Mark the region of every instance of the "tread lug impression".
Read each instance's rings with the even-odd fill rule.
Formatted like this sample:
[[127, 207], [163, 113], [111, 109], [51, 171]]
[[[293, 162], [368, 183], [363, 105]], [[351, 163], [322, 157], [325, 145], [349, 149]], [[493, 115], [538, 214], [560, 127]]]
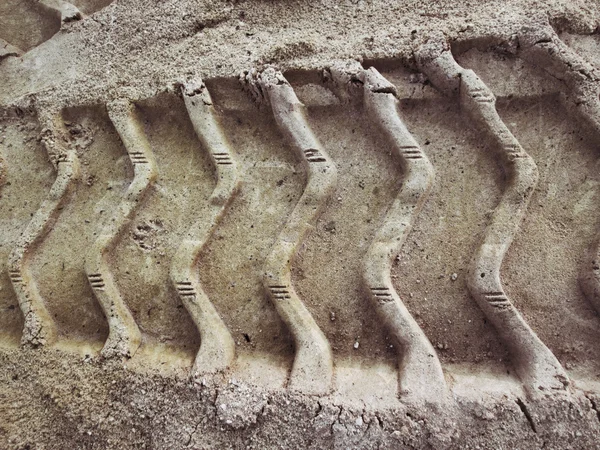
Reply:
[[292, 286], [290, 267], [301, 241], [316, 218], [334, 189], [337, 176], [336, 168], [309, 128], [304, 115], [304, 106], [298, 99], [293, 89], [281, 73], [270, 68], [261, 73], [248, 72], [242, 75], [242, 82], [250, 85], [249, 90], [260, 93], [258, 100], [268, 101], [281, 131], [296, 149], [299, 156], [307, 167], [308, 177], [304, 191], [287, 221], [268, 257], [264, 267], [263, 284], [275, 307], [293, 336], [296, 352], [289, 383], [291, 389], [318, 394], [327, 393], [331, 387], [333, 372], [333, 360], [329, 342]]
[[600, 4], [599, 0], [483, 2], [285, 1], [131, 0], [0, 0], [0, 449], [430, 449], [600, 449]]
[[455, 61], [449, 49], [445, 48], [444, 43], [435, 40], [422, 47], [417, 55], [420, 67], [444, 93], [457, 94], [461, 105], [479, 127], [489, 134], [493, 144], [498, 148], [508, 180], [508, 185], [491, 219], [480, 247], [474, 257], [468, 273], [468, 288], [480, 307], [496, 328], [512, 354], [516, 370], [531, 396], [547, 390], [565, 389], [569, 382], [567, 375], [558, 360], [533, 331], [505, 293], [500, 278], [500, 268], [505, 254], [526, 212], [527, 206], [538, 181], [538, 170], [536, 164], [515, 139], [496, 112], [494, 95], [473, 71], [463, 69]]

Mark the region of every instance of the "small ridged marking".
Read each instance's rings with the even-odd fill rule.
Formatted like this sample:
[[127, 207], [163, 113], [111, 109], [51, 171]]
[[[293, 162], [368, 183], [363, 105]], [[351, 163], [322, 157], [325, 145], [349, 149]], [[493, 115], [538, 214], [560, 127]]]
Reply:
[[9, 271], [9, 276], [11, 280], [11, 281], [20, 283], [21, 282], [23, 281], [22, 275], [21, 275], [20, 271]]
[[130, 152], [129, 155], [131, 160], [133, 164], [148, 164], [149, 162], [146, 156], [143, 152]]
[[101, 274], [97, 273], [96, 274], [92, 274], [88, 275], [88, 279], [91, 286], [94, 290], [98, 290], [103, 291], [105, 286], [105, 283], [103, 278]]
[[504, 293], [500, 292], [492, 292], [494, 293], [490, 293], [484, 294], [484, 296], [488, 302], [489, 303], [494, 305], [497, 304], [505, 304], [509, 305], [511, 304], [507, 297]]
[[403, 145], [405, 146], [400, 146], [398, 147], [402, 156], [406, 159], [421, 159], [423, 158], [423, 154], [421, 150], [418, 146], [412, 145]]
[[272, 293], [273, 298], [280, 300], [286, 299], [290, 299], [291, 297], [290, 293], [289, 292], [288, 287], [272, 286], [269, 287], [271, 293]]
[[504, 146], [504, 150], [507, 154], [509, 158], [526, 158], [527, 156], [520, 146], [518, 144], [514, 143], [509, 143]]
[[214, 153], [212, 154], [215, 160], [216, 164], [221, 165], [233, 165], [233, 161], [230, 156], [229, 153], [224, 152], [220, 152], [218, 153]]
[[305, 149], [304, 153], [306, 157], [309, 162], [325, 162], [326, 160], [318, 149]]
[[393, 301], [393, 295], [389, 288], [383, 287], [373, 287], [375, 288], [371, 288], [371, 293], [372, 291], [373, 296], [377, 298], [380, 304], [388, 303]]

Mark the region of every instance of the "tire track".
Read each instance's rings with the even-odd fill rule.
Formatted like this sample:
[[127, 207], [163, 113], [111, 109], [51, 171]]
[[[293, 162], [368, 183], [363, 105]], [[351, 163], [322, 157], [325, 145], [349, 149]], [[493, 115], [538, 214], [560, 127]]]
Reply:
[[313, 229], [304, 238], [292, 266], [292, 282], [297, 293], [303, 300], [331, 345], [336, 367], [336, 387], [344, 382], [340, 370], [358, 360], [366, 364], [394, 374], [397, 360], [395, 344], [386, 329], [380, 326], [381, 320], [368, 301], [362, 280], [363, 260], [374, 236], [399, 187], [400, 164], [388, 151], [387, 141], [378, 133], [373, 134], [373, 125], [366, 117], [360, 95], [352, 96], [333, 85], [329, 71], [308, 73], [298, 71], [285, 74], [299, 99], [306, 107], [306, 119], [311, 130], [335, 163], [337, 171], [336, 189], [329, 198]]
[[142, 128], [137, 118], [134, 105], [124, 99], [107, 105], [108, 113], [111, 121], [119, 134], [134, 168], [134, 177], [118, 207], [109, 219], [92, 247], [86, 255], [85, 270], [91, 287], [104, 312], [109, 324], [109, 335], [101, 353], [105, 357], [123, 356], [132, 357], [141, 342], [141, 333], [121, 295], [113, 276], [109, 254], [123, 231], [130, 222], [131, 218], [158, 176], [158, 172], [153, 155]]
[[373, 67], [366, 70], [360, 68], [353, 71], [332, 70], [336, 84], [350, 86], [358, 84], [362, 85], [365, 112], [377, 126], [396, 150], [404, 170], [403, 184], [388, 211], [382, 225], [376, 232], [364, 260], [362, 277], [370, 299], [379, 316], [391, 333], [398, 349], [399, 391], [410, 402], [426, 401], [433, 404], [447, 400], [447, 388], [440, 362], [433, 347], [400, 298], [392, 283], [391, 274], [392, 264], [403, 246], [415, 220], [428, 196], [435, 178], [433, 167], [425, 154], [404, 125], [397, 112], [398, 104], [396, 88]]
[[538, 179], [537, 167], [506, 127], [496, 112], [494, 95], [474, 73], [459, 66], [443, 41], [434, 40], [418, 49], [417, 62], [438, 89], [449, 95], [458, 94], [460, 102], [479, 126], [488, 133], [500, 150], [506, 172], [509, 177], [509, 183], [488, 227], [482, 245], [474, 257], [468, 280], [469, 289], [483, 311], [496, 328], [510, 350], [517, 372], [529, 394], [534, 395], [541, 390], [555, 389], [562, 390], [569, 384], [567, 376], [557, 359], [541, 341], [513, 305], [504, 292], [500, 278], [500, 268], [505, 254], [526, 212], [527, 206]]
[[300, 153], [307, 170], [308, 178], [304, 192], [283, 229], [265, 264], [263, 279], [263, 283], [275, 307], [293, 336], [296, 353], [289, 383], [291, 389], [315, 394], [328, 392], [331, 387], [333, 372], [333, 360], [329, 343], [312, 316], [293, 288], [290, 268], [301, 241], [320, 213], [327, 199], [335, 188], [337, 170], [307, 125], [303, 108], [290, 85], [280, 73], [269, 67], [261, 73], [247, 72], [242, 75], [242, 82], [259, 100], [268, 99], [279, 127]]
[[[504, 259], [503, 282], [509, 296], [541, 339], [553, 352], [571, 377], [578, 379], [593, 379], [600, 363], [600, 349], [595, 345], [599, 338], [597, 313], [581, 287], [582, 258], [591, 248], [600, 223], [596, 213], [599, 190], [598, 168], [600, 164], [594, 142], [598, 138], [577, 112], [565, 105], [565, 86], [562, 81], [547, 74], [543, 67], [524, 61], [513, 52], [509, 54], [491, 49], [484, 52], [471, 50], [457, 58], [460, 65], [473, 69], [496, 94], [498, 112], [517, 139], [538, 164], [540, 178], [520, 230]], [[511, 76], [521, 80], [517, 97], [503, 82]], [[515, 67], [521, 67], [521, 73], [516, 77], [513, 71]]]
[[183, 84], [182, 93], [189, 116], [198, 137], [208, 152], [215, 167], [217, 183], [210, 197], [210, 204], [207, 209], [189, 230], [172, 261], [171, 270], [171, 280], [189, 314], [197, 327], [201, 337], [201, 345], [196, 356], [192, 372], [193, 376], [217, 372], [228, 368], [235, 358], [235, 343], [231, 334], [201, 286], [197, 265], [199, 255], [225, 211], [239, 190], [237, 167], [229, 145], [214, 116], [212, 100], [206, 86], [198, 80]]
[[214, 170], [208, 154], [200, 143], [192, 125], [179, 88], [175, 88], [148, 99], [136, 102], [137, 112], [160, 172], [153, 187], [112, 253], [114, 276], [118, 281], [123, 298], [142, 334], [142, 345], [127, 365], [138, 370], [162, 370], [188, 375], [200, 345], [200, 337], [197, 328], [174, 287], [170, 275], [170, 267], [180, 245], [187, 235], [190, 228], [208, 209], [209, 199], [214, 187]]
[[54, 222], [60, 214], [65, 203], [69, 201], [78, 181], [79, 173], [79, 162], [75, 151], [69, 148], [67, 136], [61, 116], [57, 114], [42, 112], [41, 121], [45, 128], [42, 141], [57, 171], [56, 179], [48, 195], [19, 238], [8, 259], [8, 270], [12, 285], [17, 297], [25, 320], [21, 343], [35, 346], [53, 344], [57, 337], [57, 330], [55, 322], [49, 313], [44, 301], [39, 292], [37, 285], [30, 268], [30, 261], [31, 255], [37, 248], [51, 229]]
[[[238, 79], [205, 80], [214, 105], [213, 113], [235, 154], [238, 173], [241, 183], [239, 190], [206, 243], [199, 257], [199, 269], [201, 284], [236, 341], [236, 359], [232, 370], [240, 377], [245, 377], [262, 384], [284, 386], [293, 361], [294, 351], [292, 337], [265, 292], [262, 282], [263, 267], [281, 229], [302, 194], [306, 173], [299, 167], [295, 153], [280, 134], [272, 113], [265, 108], [258, 109], [249, 96], [241, 92]], [[209, 168], [206, 173], [213, 174]], [[205, 197], [210, 197], [210, 190]]]
[[527, 299], [516, 305], [543, 342], [549, 347], [572, 377], [593, 378], [600, 368], [600, 349], [596, 344], [600, 338], [597, 315], [592, 304], [582, 290], [578, 279], [581, 269], [581, 260], [600, 225], [600, 217], [596, 213], [600, 194], [599, 159], [594, 139], [582, 138], [581, 122], [567, 113], [557, 96], [528, 99], [498, 100], [497, 109], [519, 141], [535, 159], [540, 169], [540, 178], [519, 233], [507, 253], [504, 262], [503, 281], [508, 294], [516, 299]]
[[[588, 62], [565, 44], [556, 34], [552, 28], [548, 27], [534, 32], [525, 33], [519, 37], [519, 56], [531, 64], [540, 68], [552, 77], [561, 81], [565, 88], [561, 93], [561, 98], [567, 109], [572, 114], [581, 119], [592, 132], [596, 140], [600, 139], [600, 72]], [[584, 265], [579, 277], [579, 283], [586, 296], [595, 309], [600, 313], [600, 229], [591, 248], [587, 253]]]
[[105, 220], [119, 204], [120, 197], [127, 187], [132, 175], [132, 170], [123, 145], [107, 114], [105, 105], [96, 105], [63, 109], [62, 114], [72, 147], [77, 153], [80, 165], [80, 182], [72, 199], [62, 210], [61, 217], [32, 259], [31, 268], [37, 279], [40, 293], [56, 323], [60, 338], [59, 346], [86, 354], [95, 354], [100, 350], [108, 335], [108, 325], [103, 312], [88, 281], [84, 267], [86, 254], [94, 244]]
[[382, 67], [382, 73], [398, 90], [402, 119], [413, 136], [425, 151], [436, 171], [436, 181], [401, 251], [400, 258], [392, 267], [392, 279], [396, 290], [435, 348], [446, 372], [452, 377], [452, 372], [479, 371], [487, 373], [506, 374], [509, 368], [507, 349], [499, 339], [496, 331], [471, 296], [466, 283], [466, 272], [483, 234], [490, 216], [502, 196], [503, 174], [494, 155], [485, 151], [486, 143], [470, 125], [471, 120], [451, 98], [443, 96], [428, 83], [414, 82], [424, 76], [407, 69]]
[[23, 319], [16, 295], [12, 288], [6, 265], [10, 254], [22, 232], [49, 192], [56, 175], [53, 166], [49, 163], [47, 153], [43, 145], [37, 141], [40, 131], [38, 122], [31, 115], [19, 119], [11, 118], [0, 122], [0, 150], [3, 160], [3, 184], [0, 190], [0, 216], [2, 220], [2, 232], [0, 236], [0, 269], [1, 273], [0, 296], [0, 342], [17, 347], [23, 330]]

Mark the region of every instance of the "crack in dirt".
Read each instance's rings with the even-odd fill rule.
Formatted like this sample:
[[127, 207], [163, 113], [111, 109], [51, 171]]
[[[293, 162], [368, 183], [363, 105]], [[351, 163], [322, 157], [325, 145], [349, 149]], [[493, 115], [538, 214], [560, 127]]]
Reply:
[[526, 405], [522, 400], [521, 398], [517, 398], [515, 401], [526, 418], [533, 432], [537, 434], [537, 431], [536, 426], [530, 413]]

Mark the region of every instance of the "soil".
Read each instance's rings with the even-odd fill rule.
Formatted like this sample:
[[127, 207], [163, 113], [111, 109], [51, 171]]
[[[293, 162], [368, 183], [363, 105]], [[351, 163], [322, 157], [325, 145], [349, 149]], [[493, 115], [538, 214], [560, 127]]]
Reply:
[[[0, 5], [0, 39], [20, 50], [0, 54], [0, 400], [0, 449], [406, 448], [517, 449], [598, 448], [600, 432], [600, 319], [578, 282], [587, 254], [598, 245], [600, 186], [597, 134], [566, 106], [567, 83], [522, 55], [516, 41], [527, 30], [552, 27], [565, 45], [600, 70], [600, 5], [596, 0], [423, 2], [259, 0], [72, 0], [84, 18], [60, 24], [60, 13], [34, 0], [9, 0]], [[537, 165], [540, 178], [501, 267], [501, 283], [511, 303], [564, 369], [571, 383], [563, 389], [531, 392], [519, 374], [517, 357], [470, 291], [469, 270], [511, 179], [488, 136], [453, 96], [447, 96], [420, 69], [415, 54], [421, 44], [440, 37], [449, 43], [459, 66], [473, 70], [494, 93], [499, 117]], [[439, 401], [414, 401], [401, 387], [404, 348], [369, 299], [363, 263], [410, 171], [372, 113], [357, 99], [346, 101], [324, 71], [348, 59], [376, 69], [396, 88], [397, 114], [433, 167], [434, 180], [390, 269], [391, 285], [440, 360], [448, 395]], [[336, 185], [314, 220], [303, 219], [304, 234], [289, 265], [292, 287], [330, 346], [333, 361], [332, 378], [326, 393], [290, 388], [300, 341], [265, 289], [263, 268], [314, 175], [276, 113], [277, 99], [238, 81], [243, 70], [279, 69], [305, 107], [305, 128], [311, 131], [337, 169]], [[182, 82], [202, 78], [212, 100], [206, 103], [235, 160], [238, 185], [194, 260], [202, 290], [233, 339], [236, 356], [223, 372], [193, 374], [192, 366], [203, 339], [187, 302], [174, 285], [171, 262], [199, 217], [207, 217], [216, 205], [211, 195], [222, 173], [210, 147], [197, 133], [181, 93]], [[141, 333], [141, 345], [133, 355], [108, 359], [100, 352], [112, 329], [86, 273], [86, 256], [126, 197], [139, 167], [105, 106], [122, 98], [134, 103], [139, 130], [146, 136], [159, 174], [124, 222], [106, 258], [120, 295]], [[81, 167], [71, 193], [58, 200], [46, 226], [26, 252], [29, 273], [21, 276], [34, 284], [57, 329], [58, 339], [45, 345], [21, 343], [27, 315], [8, 262], [24, 231], [51, 204], [58, 166], [44, 136], [59, 137], [46, 118], [57, 118], [67, 137], [58, 143], [74, 151]], [[350, 94], [365, 83], [354, 78]]]

